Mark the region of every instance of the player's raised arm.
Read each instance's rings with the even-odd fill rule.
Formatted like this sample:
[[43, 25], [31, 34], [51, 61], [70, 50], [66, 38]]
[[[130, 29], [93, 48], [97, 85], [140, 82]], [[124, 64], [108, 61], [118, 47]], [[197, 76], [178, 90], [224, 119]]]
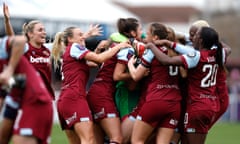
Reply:
[[14, 35], [14, 31], [12, 25], [10, 21], [10, 15], [8, 7], [9, 6], [5, 3], [3, 3], [3, 7], [4, 21], [5, 31], [8, 36], [10, 36]]

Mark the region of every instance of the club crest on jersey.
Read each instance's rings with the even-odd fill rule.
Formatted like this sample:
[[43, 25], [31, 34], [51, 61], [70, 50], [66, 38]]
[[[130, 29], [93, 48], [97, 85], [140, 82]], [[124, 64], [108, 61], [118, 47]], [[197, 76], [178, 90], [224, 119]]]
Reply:
[[32, 54], [35, 55], [37, 53], [34, 51], [32, 51]]
[[190, 52], [186, 55], [189, 57], [195, 57], [196, 56], [196, 52]]

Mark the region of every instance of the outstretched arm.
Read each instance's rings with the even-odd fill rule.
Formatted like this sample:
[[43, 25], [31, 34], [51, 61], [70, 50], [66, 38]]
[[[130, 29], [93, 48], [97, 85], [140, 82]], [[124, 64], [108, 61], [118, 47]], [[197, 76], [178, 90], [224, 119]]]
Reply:
[[151, 49], [158, 61], [160, 61], [162, 64], [167, 65], [183, 65], [183, 63], [180, 56], [178, 56], [170, 57], [159, 50], [155, 45], [156, 44], [150, 43], [149, 43], [145, 46], [150, 49]]
[[[108, 40], [102, 40], [97, 46], [94, 51], [96, 54], [99, 54], [107, 50], [109, 46], [110, 45]], [[87, 63], [87, 65], [91, 67], [95, 67], [99, 66], [99, 64], [93, 61], [88, 60]]]
[[155, 45], [166, 46], [169, 48], [171, 48], [175, 51], [181, 54], [186, 54], [192, 52], [196, 51], [195, 50], [193, 47], [187, 46], [174, 42], [167, 40], [158, 40], [154, 41], [154, 43]]
[[132, 46], [126, 42], [118, 44], [112, 48], [109, 49], [101, 53], [97, 54], [94, 52], [90, 52], [86, 54], [84, 58], [87, 60], [92, 61], [98, 63], [102, 63], [108, 59], [109, 59], [117, 53], [120, 49], [130, 47]]
[[108, 49], [111, 43], [111, 41], [109, 40], [104, 40], [100, 41], [100, 42], [95, 49], [94, 52], [98, 54], [103, 52]]
[[3, 7], [4, 21], [5, 30], [7, 35], [9, 36], [13, 36], [14, 35], [14, 31], [10, 21], [10, 15], [8, 7], [5, 3], [3, 3]]

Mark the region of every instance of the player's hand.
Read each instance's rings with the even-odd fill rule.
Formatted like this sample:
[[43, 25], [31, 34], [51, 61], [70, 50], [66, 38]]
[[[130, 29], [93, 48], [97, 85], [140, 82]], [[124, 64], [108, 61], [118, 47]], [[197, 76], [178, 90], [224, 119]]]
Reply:
[[126, 42], [122, 42], [117, 45], [121, 48], [121, 49], [126, 48], [132, 47], [128, 41]]
[[99, 26], [99, 24], [93, 25], [92, 23], [89, 28], [88, 32], [86, 32], [85, 37], [88, 38], [86, 37], [97, 36], [101, 36], [103, 31], [102, 32], [102, 27]]
[[8, 7], [8, 4], [7, 6], [4, 2], [3, 5], [3, 10], [4, 18], [5, 20], [9, 20], [10, 19], [10, 15]]
[[9, 83], [9, 81], [13, 74], [7, 67], [6, 70], [5, 68], [1, 74], [0, 72], [0, 83], [3, 85], [8, 85]]

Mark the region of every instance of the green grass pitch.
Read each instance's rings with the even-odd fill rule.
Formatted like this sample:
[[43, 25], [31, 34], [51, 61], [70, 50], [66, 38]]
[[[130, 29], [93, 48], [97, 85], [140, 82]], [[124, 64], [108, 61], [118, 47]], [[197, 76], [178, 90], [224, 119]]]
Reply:
[[[214, 125], [212, 129], [210, 130], [206, 140], [205, 144], [240, 144], [240, 123], [226, 123], [218, 122], [218, 123]], [[67, 144], [68, 142], [65, 133], [63, 132], [58, 124], [56, 124], [53, 126], [52, 135], [52, 140], [51, 144]]]

